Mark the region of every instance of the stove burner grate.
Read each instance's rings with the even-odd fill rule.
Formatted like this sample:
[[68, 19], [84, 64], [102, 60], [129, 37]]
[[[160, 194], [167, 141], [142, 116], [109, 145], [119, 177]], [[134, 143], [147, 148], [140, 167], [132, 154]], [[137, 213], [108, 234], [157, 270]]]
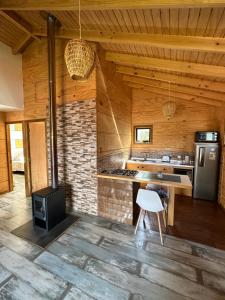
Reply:
[[138, 173], [139, 172], [135, 170], [119, 169], [106, 169], [104, 170], [100, 173], [107, 174], [112, 174], [122, 176], [131, 176], [133, 177], [137, 175]]

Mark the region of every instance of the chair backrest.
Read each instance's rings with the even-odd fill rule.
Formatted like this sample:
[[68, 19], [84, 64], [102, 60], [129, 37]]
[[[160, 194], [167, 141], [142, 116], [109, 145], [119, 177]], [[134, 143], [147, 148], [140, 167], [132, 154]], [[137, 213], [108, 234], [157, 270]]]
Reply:
[[136, 202], [142, 209], [152, 212], [158, 212], [164, 210], [161, 200], [158, 194], [154, 191], [142, 189], [139, 189]]

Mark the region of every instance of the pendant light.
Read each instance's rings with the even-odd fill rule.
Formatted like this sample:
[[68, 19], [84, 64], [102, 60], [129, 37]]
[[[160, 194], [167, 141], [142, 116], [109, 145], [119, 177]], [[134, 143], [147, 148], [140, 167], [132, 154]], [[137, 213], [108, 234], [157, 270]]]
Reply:
[[68, 42], [66, 46], [64, 55], [65, 61], [70, 77], [74, 80], [83, 79], [87, 79], [94, 64], [95, 54], [93, 50], [87, 41], [83, 40], [82, 41], [81, 32], [81, 11], [80, 0], [79, 1], [79, 39], [73, 39]]
[[170, 81], [169, 83], [169, 101], [168, 101], [165, 103], [164, 103], [162, 108], [164, 116], [169, 120], [173, 117], [174, 117], [174, 116], [176, 109], [176, 104], [175, 102], [170, 100], [171, 96], [170, 98]]

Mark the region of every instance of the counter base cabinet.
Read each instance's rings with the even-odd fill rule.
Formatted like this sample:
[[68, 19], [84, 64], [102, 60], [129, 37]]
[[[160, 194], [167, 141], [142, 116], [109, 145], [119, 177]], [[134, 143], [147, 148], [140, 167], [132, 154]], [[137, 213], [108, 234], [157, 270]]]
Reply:
[[179, 188], [175, 188], [175, 194], [181, 195], [185, 196], [192, 197], [192, 190], [181, 189]]
[[154, 165], [148, 164], [150, 165], [144, 164], [128, 163], [127, 164], [127, 169], [134, 170], [146, 171], [153, 172], [158, 172], [169, 173], [173, 173], [173, 167], [164, 166]]
[[135, 223], [138, 212], [136, 208], [136, 196], [139, 185], [138, 183], [134, 183], [120, 180], [98, 178], [98, 212], [100, 216], [114, 220], [123, 223], [131, 225]]

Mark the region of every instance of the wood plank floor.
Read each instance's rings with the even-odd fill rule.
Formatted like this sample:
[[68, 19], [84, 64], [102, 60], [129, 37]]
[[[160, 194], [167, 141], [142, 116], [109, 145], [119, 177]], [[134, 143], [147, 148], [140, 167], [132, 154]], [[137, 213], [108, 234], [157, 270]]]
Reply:
[[[175, 226], [172, 227], [168, 226], [167, 230], [167, 234], [189, 240], [201, 243], [224, 250], [225, 250], [225, 211], [217, 203], [208, 201], [200, 200], [195, 200], [189, 197], [181, 196], [176, 194], [175, 205]], [[156, 217], [154, 214], [151, 214], [150, 219], [146, 220], [146, 223], [149, 223], [150, 228], [154, 230], [158, 230], [158, 225]]]
[[91, 300], [95, 299], [130, 300], [160, 300], [193, 299], [216, 300], [225, 299], [225, 251], [220, 250], [197, 243], [167, 235], [165, 237], [165, 245], [161, 247], [158, 232], [140, 229], [137, 235], [133, 235], [134, 227], [127, 225], [119, 224], [103, 218], [77, 213], [81, 219], [69, 228], [65, 233], [45, 249], [31, 244], [15, 236], [9, 232], [13, 227], [18, 226], [31, 217], [30, 199], [20, 197], [15, 193], [11, 193], [0, 197], [0, 299], [15, 299], [19, 300], [42, 299]]

